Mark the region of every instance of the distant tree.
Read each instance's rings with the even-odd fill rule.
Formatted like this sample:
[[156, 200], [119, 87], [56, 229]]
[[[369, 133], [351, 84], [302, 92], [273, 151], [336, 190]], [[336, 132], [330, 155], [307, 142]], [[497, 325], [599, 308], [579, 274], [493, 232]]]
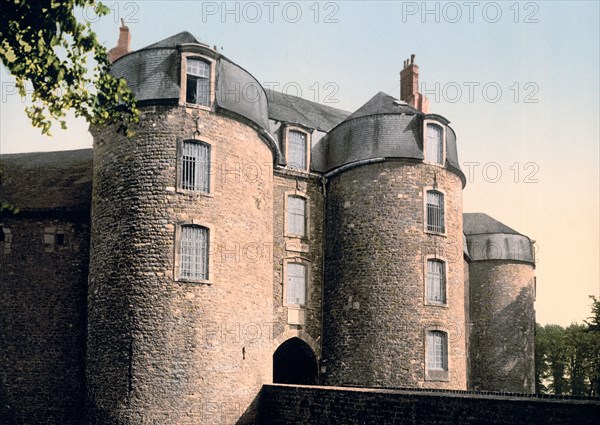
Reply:
[[549, 371], [550, 369], [547, 360], [551, 343], [546, 332], [544, 327], [537, 322], [535, 325], [535, 356], [534, 360], [535, 364], [535, 390], [536, 394], [544, 394], [549, 392], [549, 390], [545, 383], [549, 377]]
[[536, 393], [545, 393], [579, 395], [600, 396], [600, 300], [591, 295], [592, 303], [592, 316], [582, 324], [572, 324], [566, 328], [551, 324], [544, 326], [536, 324], [535, 343], [535, 353]]
[[[21, 96], [25, 96], [27, 81], [34, 87], [31, 95], [32, 105], [25, 110], [33, 125], [40, 128], [44, 134], [50, 134], [51, 122], [58, 121], [62, 128], [66, 128], [65, 113], [71, 109], [76, 116], [83, 117], [91, 124], [118, 123], [119, 130], [126, 131], [129, 125], [138, 121], [139, 115], [132, 92], [128, 89], [124, 80], [115, 78], [109, 74], [109, 62], [105, 47], [100, 44], [89, 22], [78, 22], [75, 16], [77, 8], [92, 7], [99, 16], [109, 13], [109, 9], [95, 0], [1, 0], [0, 13], [0, 58], [3, 64], [16, 79], [16, 84]], [[88, 66], [88, 61], [96, 61], [93, 67]]]
[[593, 296], [589, 296], [592, 300], [592, 316], [585, 321], [590, 340], [590, 350], [589, 354], [590, 358], [590, 370], [589, 374], [590, 386], [589, 396], [600, 397], [600, 300]]
[[590, 336], [586, 331], [586, 326], [577, 324], [572, 324], [564, 330], [564, 349], [566, 361], [566, 373], [568, 377], [569, 394], [574, 395], [587, 395], [589, 392], [589, 378], [591, 366], [590, 357], [591, 353]]
[[600, 300], [595, 297], [595, 296], [591, 295], [588, 297], [592, 299], [592, 307], [591, 305], [592, 312], [592, 316], [588, 317], [588, 320], [584, 321], [588, 327], [588, 332], [600, 333]]
[[547, 355], [547, 359], [549, 370], [549, 377], [551, 378], [551, 382], [548, 386], [548, 390], [554, 394], [563, 394], [567, 392], [568, 388], [568, 384], [565, 376], [566, 368], [565, 337], [565, 330], [561, 326], [549, 324], [544, 327], [546, 337], [548, 346]]

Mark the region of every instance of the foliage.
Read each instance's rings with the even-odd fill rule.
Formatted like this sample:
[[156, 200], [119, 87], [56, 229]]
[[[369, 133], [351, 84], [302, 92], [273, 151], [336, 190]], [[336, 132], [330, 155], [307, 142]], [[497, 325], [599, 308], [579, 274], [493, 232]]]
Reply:
[[598, 330], [600, 321], [600, 301], [591, 296], [593, 301], [592, 308], [592, 317], [584, 324], [572, 324], [566, 328], [556, 325], [550, 324], [543, 326], [536, 324], [535, 347], [536, 393], [542, 393], [599, 396], [600, 374], [600, 334]]
[[[33, 125], [42, 129], [42, 133], [49, 135], [52, 121], [58, 121], [62, 128], [66, 128], [66, 111], [73, 110], [76, 116], [83, 117], [91, 124], [118, 123], [119, 131], [125, 131], [138, 120], [139, 115], [133, 94], [127, 87], [124, 79], [116, 79], [108, 73], [110, 67], [106, 50], [99, 42], [88, 21], [82, 24], [75, 17], [76, 8], [92, 7], [99, 16], [108, 14], [109, 9], [95, 0], [2, 0], [0, 11], [0, 58], [8, 70], [16, 79], [16, 84], [21, 96], [25, 96], [27, 81], [33, 86], [32, 105], [25, 110]], [[95, 60], [96, 66], [88, 66], [88, 60]]]

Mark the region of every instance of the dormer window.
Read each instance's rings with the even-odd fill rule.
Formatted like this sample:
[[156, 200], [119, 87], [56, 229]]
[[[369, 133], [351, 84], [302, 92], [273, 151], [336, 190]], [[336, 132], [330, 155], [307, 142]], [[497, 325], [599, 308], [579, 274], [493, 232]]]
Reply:
[[204, 106], [210, 106], [211, 65], [210, 63], [198, 58], [187, 58], [186, 65], [186, 103], [196, 104]]
[[442, 165], [444, 165], [444, 129], [439, 125], [431, 123], [426, 123], [425, 130], [425, 162]]
[[290, 129], [287, 131], [286, 144], [286, 156], [288, 167], [300, 171], [308, 171], [308, 166], [310, 161], [309, 156], [309, 142], [308, 133], [297, 130]]

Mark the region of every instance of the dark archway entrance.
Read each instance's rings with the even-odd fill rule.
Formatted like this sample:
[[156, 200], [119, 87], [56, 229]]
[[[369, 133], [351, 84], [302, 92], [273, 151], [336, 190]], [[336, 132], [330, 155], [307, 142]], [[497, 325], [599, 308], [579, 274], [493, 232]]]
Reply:
[[294, 337], [281, 344], [275, 352], [273, 356], [273, 383], [298, 384], [308, 385], [317, 384], [318, 378], [318, 367], [316, 358], [310, 346], [299, 338]]

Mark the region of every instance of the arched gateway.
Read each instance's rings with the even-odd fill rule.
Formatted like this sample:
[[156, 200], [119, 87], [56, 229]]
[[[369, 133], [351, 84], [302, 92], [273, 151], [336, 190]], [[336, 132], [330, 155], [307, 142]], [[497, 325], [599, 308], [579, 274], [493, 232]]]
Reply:
[[302, 384], [309, 385], [318, 383], [318, 367], [316, 357], [310, 346], [299, 338], [295, 337], [287, 340], [278, 347], [273, 356], [273, 383], [298, 384]]

